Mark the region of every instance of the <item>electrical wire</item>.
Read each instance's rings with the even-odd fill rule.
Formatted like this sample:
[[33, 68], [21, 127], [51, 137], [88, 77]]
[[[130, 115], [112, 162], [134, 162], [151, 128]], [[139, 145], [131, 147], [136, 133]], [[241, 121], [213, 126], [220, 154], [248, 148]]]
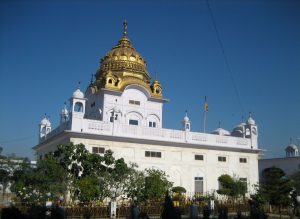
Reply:
[[231, 81], [233, 85], [234, 91], [236, 95], [238, 103], [239, 103], [242, 113], [243, 116], [244, 114], [244, 108], [242, 104], [240, 96], [237, 85], [236, 84], [234, 79], [233, 72], [230, 65], [226, 54], [225, 51], [220, 35], [217, 27], [215, 17], [214, 17], [212, 9], [209, 3], [209, 0], [206, 0], [207, 5], [212, 21], [214, 29], [215, 30], [218, 42], [221, 49], [222, 54], [224, 58], [225, 63], [229, 73]]

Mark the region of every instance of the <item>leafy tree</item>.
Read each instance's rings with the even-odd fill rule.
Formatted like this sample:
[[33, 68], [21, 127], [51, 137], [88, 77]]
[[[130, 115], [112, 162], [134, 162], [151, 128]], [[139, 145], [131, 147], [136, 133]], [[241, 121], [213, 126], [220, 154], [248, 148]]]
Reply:
[[145, 201], [145, 196], [144, 192], [145, 188], [145, 173], [142, 171], [137, 170], [137, 165], [135, 164], [131, 164], [129, 173], [127, 178], [126, 183], [125, 193], [126, 193], [128, 198], [130, 198], [136, 202], [136, 204], [138, 204], [143, 201]]
[[164, 171], [153, 169], [146, 169], [145, 188], [145, 192], [144, 192], [146, 199], [151, 200], [155, 199], [159, 199], [163, 198], [166, 192], [167, 191], [172, 187], [173, 183], [169, 181], [168, 182], [167, 176]]
[[13, 172], [14, 168], [13, 166], [14, 166], [10, 158], [5, 156], [2, 156], [1, 153], [2, 148], [0, 146], [0, 184], [2, 184], [3, 196], [2, 198], [4, 199], [5, 194], [6, 190], [9, 185], [11, 176]]
[[96, 200], [98, 199], [100, 195], [100, 191], [99, 182], [98, 178], [94, 176], [85, 176], [77, 181], [77, 198], [82, 202], [87, 202], [91, 201]]
[[290, 176], [289, 178], [292, 180], [294, 188], [295, 188], [297, 194], [300, 195], [300, 170], [297, 171]]
[[40, 195], [35, 193], [37, 192], [34, 190], [35, 185], [34, 170], [30, 164], [29, 160], [23, 160], [23, 162], [19, 164], [19, 165], [15, 167], [13, 174], [11, 178], [12, 185], [11, 186], [11, 191], [15, 193], [23, 202], [31, 202], [35, 200], [40, 201], [39, 197], [33, 197], [36, 195]]
[[58, 161], [52, 154], [48, 154], [42, 159], [37, 162], [36, 168], [32, 167], [29, 161], [25, 161], [17, 168], [12, 177], [13, 181], [12, 189], [15, 193], [22, 201], [35, 202], [39, 202], [47, 200], [49, 198], [57, 198], [61, 196], [66, 192], [67, 188], [67, 176], [66, 172], [60, 165]]
[[290, 194], [293, 189], [292, 181], [286, 177], [286, 175], [282, 169], [275, 167], [271, 167], [265, 169], [262, 174], [263, 178], [261, 185], [261, 191], [264, 196], [268, 202], [272, 205], [279, 207], [279, 210], [281, 214], [281, 208], [287, 206], [291, 203], [291, 199]]
[[231, 196], [233, 198], [237, 198], [237, 197], [245, 195], [245, 194], [247, 191], [247, 185], [243, 182], [239, 180], [235, 179], [229, 175], [227, 174], [223, 174], [225, 175], [221, 175], [218, 179], [221, 185], [221, 188], [216, 191], [220, 194]]
[[254, 194], [250, 195], [249, 206], [250, 204], [250, 219], [263, 219], [267, 218], [267, 215], [264, 208], [266, 201], [263, 195], [259, 186], [260, 185], [255, 185], [255, 189], [256, 191]]
[[38, 189], [40, 193], [44, 194], [48, 194], [50, 193], [52, 197], [56, 197], [57, 198], [63, 195], [65, 195], [66, 190], [67, 192], [67, 188], [68, 182], [67, 173], [64, 168], [60, 165], [59, 161], [54, 157], [52, 153], [48, 153], [43, 159], [38, 160], [37, 165], [37, 166], [34, 170], [34, 179], [36, 188]]
[[[93, 154], [88, 151], [83, 144], [76, 144], [70, 143], [66, 145], [59, 145], [57, 151], [53, 152], [60, 161], [61, 166], [69, 173], [69, 187], [71, 194], [83, 201], [92, 200], [96, 198], [104, 199], [105, 197], [109, 197], [113, 199], [123, 194], [124, 194], [126, 188], [129, 184], [127, 179], [132, 170], [125, 162], [123, 158], [119, 159], [114, 159], [112, 150], [106, 150], [103, 156], [97, 154]], [[99, 190], [92, 186], [91, 186], [90, 182], [94, 182], [98, 186]], [[87, 191], [83, 191], [83, 186]]]

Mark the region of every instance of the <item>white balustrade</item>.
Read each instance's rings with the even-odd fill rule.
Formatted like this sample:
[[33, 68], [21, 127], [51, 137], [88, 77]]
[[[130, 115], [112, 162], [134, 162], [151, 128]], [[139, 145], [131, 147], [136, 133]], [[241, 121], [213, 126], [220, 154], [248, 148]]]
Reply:
[[[251, 148], [251, 144], [250, 139], [230, 136], [223, 136], [205, 133], [193, 132], [186, 132], [181, 130], [177, 130], [145, 127], [125, 124], [115, 123], [108, 123], [96, 120], [84, 119], [82, 126], [82, 132], [100, 135], [110, 135], [124, 137], [128, 137], [142, 139], [156, 140], [170, 142], [189, 143], [193, 144], [206, 145], [218, 145], [223, 147], [240, 148]], [[69, 124], [66, 123], [61, 125], [48, 134], [46, 138], [43, 139], [43, 141], [48, 138], [57, 134], [65, 130], [69, 130], [70, 128]]]

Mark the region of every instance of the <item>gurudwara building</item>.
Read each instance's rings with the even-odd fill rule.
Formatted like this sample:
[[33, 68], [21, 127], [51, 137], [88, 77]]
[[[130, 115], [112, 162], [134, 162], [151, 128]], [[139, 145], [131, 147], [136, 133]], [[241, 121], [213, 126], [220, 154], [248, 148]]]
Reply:
[[211, 133], [192, 132], [189, 118], [186, 114], [182, 122], [183, 126], [182, 130], [163, 129], [163, 105], [166, 101], [163, 96], [163, 88], [158, 79], [151, 80], [144, 58], [138, 53], [127, 36], [127, 26], [125, 22], [123, 35], [116, 45], [101, 59], [100, 66], [95, 75], [95, 80], [89, 85], [84, 93], [78, 88], [70, 98], [70, 106], [68, 111], [66, 104], [61, 112], [60, 125], [53, 130], [49, 118], [44, 118], [39, 125], [39, 142], [34, 148], [39, 158], [51, 151], [55, 150], [57, 145], [72, 142], [76, 144], [83, 143], [90, 152], [102, 154], [108, 149], [112, 150], [117, 158], [123, 157], [127, 163], [132, 162], [138, 164], [140, 169], [155, 168], [165, 171], [169, 176], [169, 180], [174, 182], [174, 186], [182, 186], [189, 192], [212, 192], [219, 188], [218, 177], [223, 174], [228, 174], [246, 182], [248, 186], [248, 192], [252, 190], [252, 185], [258, 183], [258, 159], [260, 152], [257, 141], [257, 125], [250, 115], [248, 120], [235, 127], [232, 132], [219, 128]]

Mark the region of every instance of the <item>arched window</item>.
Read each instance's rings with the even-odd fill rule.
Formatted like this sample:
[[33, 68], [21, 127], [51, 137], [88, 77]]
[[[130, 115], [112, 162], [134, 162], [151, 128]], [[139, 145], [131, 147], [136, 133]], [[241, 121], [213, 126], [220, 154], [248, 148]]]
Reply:
[[74, 107], [74, 111], [77, 112], [83, 112], [83, 104], [80, 102], [76, 102]]
[[44, 134], [46, 134], [46, 127], [42, 127], [41, 133]]

